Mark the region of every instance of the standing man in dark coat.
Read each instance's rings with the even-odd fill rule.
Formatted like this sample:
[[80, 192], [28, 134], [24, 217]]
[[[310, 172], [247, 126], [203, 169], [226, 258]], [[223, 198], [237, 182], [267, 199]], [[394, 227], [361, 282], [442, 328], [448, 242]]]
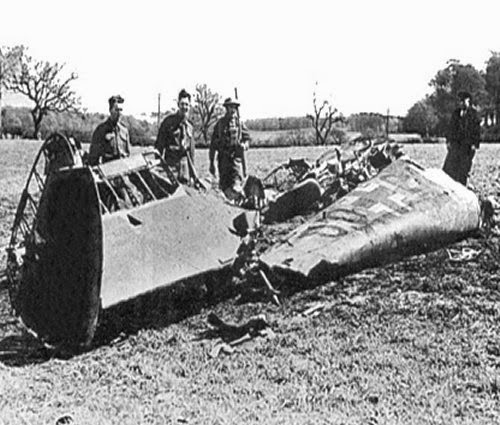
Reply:
[[442, 169], [455, 180], [465, 185], [472, 165], [472, 161], [476, 151], [479, 147], [480, 141], [480, 120], [476, 111], [472, 104], [472, 98], [470, 93], [463, 91], [458, 94], [460, 105], [453, 113], [451, 118], [449, 132], [447, 139], [447, 144], [448, 152]]
[[244, 197], [243, 188], [245, 151], [247, 150], [250, 140], [250, 135], [245, 125], [241, 122], [238, 111], [240, 103], [228, 97], [223, 104], [226, 109], [226, 113], [216, 124], [213, 131], [209, 153], [209, 170], [211, 174], [215, 175], [215, 167], [214, 162], [216, 152], [218, 157], [219, 186], [229, 200], [238, 201]]
[[178, 108], [177, 112], [166, 117], [161, 124], [156, 141], [155, 147], [179, 180], [185, 183], [189, 183], [195, 178], [194, 162], [195, 164], [195, 145], [193, 137], [193, 128], [188, 118], [191, 100], [191, 96], [186, 90], [182, 89], [178, 95]]
[[122, 115], [124, 99], [119, 95], [115, 95], [108, 99], [110, 115], [106, 121], [98, 125], [93, 133], [89, 153], [89, 161], [90, 165], [96, 165], [105, 162], [129, 156], [130, 154], [130, 139], [128, 130], [120, 119]]

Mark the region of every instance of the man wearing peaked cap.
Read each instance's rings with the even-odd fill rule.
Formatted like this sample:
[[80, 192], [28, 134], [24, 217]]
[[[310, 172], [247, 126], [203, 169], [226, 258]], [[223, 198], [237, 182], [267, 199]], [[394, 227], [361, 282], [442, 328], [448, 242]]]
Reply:
[[465, 185], [467, 181], [472, 164], [473, 157], [480, 144], [480, 120], [476, 110], [472, 105], [472, 97], [470, 93], [466, 91], [460, 91], [457, 95], [459, 101], [459, 105], [454, 111], [451, 118], [447, 140], [447, 146], [448, 152], [442, 169], [455, 180]]
[[130, 139], [128, 130], [121, 120], [123, 109], [124, 98], [119, 95], [113, 95], [108, 100], [110, 116], [106, 121], [97, 126], [92, 136], [89, 154], [89, 161], [90, 165], [94, 165], [128, 156], [130, 155]]
[[244, 169], [243, 171], [245, 149], [247, 151], [250, 140], [250, 135], [245, 125], [241, 122], [238, 109], [240, 103], [230, 97], [225, 99], [223, 104], [226, 109], [226, 113], [215, 125], [212, 136], [209, 152], [209, 170], [211, 174], [215, 175], [215, 167], [214, 163], [216, 154], [218, 163], [219, 183], [220, 188], [229, 200], [238, 201], [244, 197], [243, 189]]

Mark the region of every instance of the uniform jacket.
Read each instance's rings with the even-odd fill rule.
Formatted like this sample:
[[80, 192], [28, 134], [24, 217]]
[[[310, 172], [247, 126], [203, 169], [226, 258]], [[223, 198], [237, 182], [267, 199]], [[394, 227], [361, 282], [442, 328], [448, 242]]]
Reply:
[[166, 117], [161, 124], [156, 141], [155, 147], [166, 160], [179, 161], [188, 152], [193, 163], [194, 163], [195, 149], [195, 145], [193, 137], [193, 128], [191, 123], [187, 119], [182, 117], [179, 113], [174, 113]]
[[478, 149], [480, 142], [480, 121], [477, 112], [474, 108], [470, 107], [464, 110], [460, 108], [458, 108], [453, 112], [450, 123], [448, 138], [449, 145], [456, 147], [469, 147], [474, 146]]
[[106, 121], [98, 125], [93, 134], [89, 154], [89, 163], [94, 166], [100, 162], [104, 162], [128, 156], [130, 155], [130, 139], [128, 130], [122, 122], [113, 123], [109, 117]]
[[246, 144], [251, 140], [249, 132], [245, 125], [241, 122], [237, 116], [232, 117], [228, 116], [223, 116], [216, 124], [213, 131], [210, 148], [211, 153], [218, 152], [219, 156], [224, 155], [228, 155], [232, 156], [237, 155], [241, 149], [242, 145]]

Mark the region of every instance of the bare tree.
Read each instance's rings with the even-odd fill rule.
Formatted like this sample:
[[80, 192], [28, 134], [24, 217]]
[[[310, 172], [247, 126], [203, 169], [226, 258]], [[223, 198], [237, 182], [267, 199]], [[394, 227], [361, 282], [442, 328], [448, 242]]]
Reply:
[[80, 99], [71, 88], [71, 83], [78, 78], [76, 74], [72, 73], [68, 76], [63, 76], [62, 70], [65, 64], [51, 63], [47, 61], [38, 61], [27, 55], [23, 54], [21, 58], [20, 72], [14, 75], [8, 85], [11, 90], [26, 95], [30, 100], [34, 102], [34, 106], [31, 112], [34, 124], [34, 137], [38, 138], [40, 134], [40, 128], [43, 118], [50, 112], [77, 112], [80, 107]]
[[334, 128], [334, 124], [340, 122], [344, 122], [344, 118], [332, 104], [327, 100], [325, 100], [318, 106], [317, 89], [317, 81], [313, 96], [313, 100], [314, 114], [308, 114], [307, 117], [311, 120], [315, 133], [316, 144], [321, 145], [325, 145], [329, 136]]
[[21, 45], [17, 46], [11, 47], [0, 47], [0, 138], [3, 134], [2, 119], [2, 110], [3, 90], [7, 88], [12, 78], [20, 69], [20, 60], [25, 48]]
[[198, 84], [196, 87], [194, 111], [195, 114], [196, 126], [203, 137], [205, 144], [209, 144], [209, 131], [212, 126], [223, 113], [223, 109], [220, 103], [221, 99], [220, 95], [210, 90], [206, 84]]

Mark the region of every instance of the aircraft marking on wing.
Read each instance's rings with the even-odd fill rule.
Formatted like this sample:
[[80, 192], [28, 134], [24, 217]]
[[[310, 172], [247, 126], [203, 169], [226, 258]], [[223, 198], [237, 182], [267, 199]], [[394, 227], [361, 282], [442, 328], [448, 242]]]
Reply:
[[356, 191], [361, 192], [372, 192], [379, 188], [380, 185], [372, 182], [364, 187], [359, 187], [355, 189]]
[[391, 191], [395, 191], [397, 190], [397, 186], [387, 181], [381, 179], [379, 182], [379, 185], [386, 188]]
[[388, 206], [380, 202], [376, 204], [367, 209], [369, 210], [368, 211], [378, 214], [386, 212], [395, 215], [399, 216], [401, 214]]
[[418, 200], [421, 195], [421, 190], [419, 186], [411, 185], [405, 187], [408, 181], [413, 179], [393, 180], [389, 181], [385, 179], [374, 182], [370, 182], [362, 187], [359, 187], [339, 201], [339, 206], [354, 210], [365, 211], [374, 219], [387, 215], [399, 216], [413, 210], [412, 204]]
[[354, 204], [360, 198], [356, 196], [347, 196], [343, 198], [343, 204], [350, 205]]
[[393, 202], [399, 206], [408, 210], [411, 210], [411, 208], [407, 203], [403, 202], [407, 198], [406, 194], [400, 193], [396, 193], [386, 198], [389, 200]]

